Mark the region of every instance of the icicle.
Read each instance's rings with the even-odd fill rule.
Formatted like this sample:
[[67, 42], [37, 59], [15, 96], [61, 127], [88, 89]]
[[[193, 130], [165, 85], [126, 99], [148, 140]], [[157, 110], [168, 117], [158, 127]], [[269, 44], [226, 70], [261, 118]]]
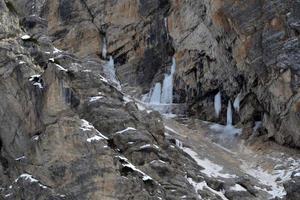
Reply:
[[219, 92], [215, 95], [214, 99], [214, 103], [215, 113], [217, 117], [219, 117], [221, 110], [221, 105], [222, 107], [221, 102], [221, 92]]
[[164, 19], [164, 24], [166, 31], [167, 39], [169, 39], [168, 26], [168, 20], [166, 16]]
[[174, 56], [172, 59], [171, 73], [172, 76], [175, 72], [176, 70], [176, 60]]
[[239, 112], [240, 108], [240, 101], [241, 93], [239, 93], [235, 99], [233, 105], [234, 108], [236, 112]]
[[150, 101], [151, 104], [160, 104], [161, 98], [161, 83], [156, 83], [151, 96]]
[[227, 113], [227, 126], [232, 126], [232, 110], [231, 101], [228, 102]]
[[164, 25], [167, 31], [168, 31], [168, 20], [166, 16], [164, 19]]
[[107, 42], [105, 36], [103, 39], [102, 55], [102, 56], [105, 60], [107, 56], [107, 43], [106, 45]]

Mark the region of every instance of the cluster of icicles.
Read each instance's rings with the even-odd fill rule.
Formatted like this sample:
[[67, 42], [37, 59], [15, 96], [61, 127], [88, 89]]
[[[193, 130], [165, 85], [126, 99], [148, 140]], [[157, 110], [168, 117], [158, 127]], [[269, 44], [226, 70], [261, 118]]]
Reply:
[[172, 104], [173, 102], [173, 78], [176, 68], [176, 61], [174, 57], [173, 56], [171, 70], [170, 74], [168, 74], [166, 73], [163, 81], [163, 85], [162, 86], [160, 82], [156, 83], [154, 87], [149, 94], [148, 99], [149, 100], [145, 100], [149, 103], [153, 105], [166, 104]]
[[[221, 112], [221, 105], [222, 107], [221, 100], [221, 92], [218, 92], [215, 96], [214, 101], [214, 105], [216, 117], [220, 117], [219, 116]], [[232, 112], [232, 106], [231, 101], [228, 102], [227, 113], [227, 126], [232, 126], [233, 122], [232, 117], [233, 113]], [[236, 112], [239, 112], [240, 108], [240, 103], [241, 93], [239, 93], [235, 99], [233, 105], [234, 108]]]

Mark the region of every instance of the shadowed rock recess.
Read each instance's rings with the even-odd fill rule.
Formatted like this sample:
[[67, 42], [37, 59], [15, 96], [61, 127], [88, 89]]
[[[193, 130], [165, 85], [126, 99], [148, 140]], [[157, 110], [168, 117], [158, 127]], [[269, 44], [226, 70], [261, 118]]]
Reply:
[[[300, 0], [71, 0], [0, 0], [0, 199], [19, 200], [196, 200], [278, 199], [293, 200], [300, 199], [300, 162], [299, 158], [300, 136]], [[170, 119], [147, 107], [141, 100], [145, 94], [151, 93], [156, 83], [163, 83], [172, 63], [172, 57], [176, 62], [173, 84], [173, 102], [178, 110], [184, 108], [184, 117]], [[242, 129], [240, 137], [233, 136], [228, 143], [230, 147], [216, 145], [219, 139], [212, 137], [206, 121], [224, 124], [226, 120], [226, 109], [229, 101], [234, 102], [233, 125]], [[257, 163], [276, 154], [267, 148], [278, 150], [277, 158], [262, 164], [262, 169], [291, 170], [275, 180], [271, 177], [257, 174], [268, 181], [261, 181], [250, 168], [243, 168], [245, 158], [254, 156]], [[216, 117], [214, 107], [214, 99], [218, 92], [221, 96], [220, 115]], [[256, 147], [246, 152], [243, 140]], [[235, 107], [239, 95], [239, 110]], [[254, 152], [265, 154], [258, 156]]]

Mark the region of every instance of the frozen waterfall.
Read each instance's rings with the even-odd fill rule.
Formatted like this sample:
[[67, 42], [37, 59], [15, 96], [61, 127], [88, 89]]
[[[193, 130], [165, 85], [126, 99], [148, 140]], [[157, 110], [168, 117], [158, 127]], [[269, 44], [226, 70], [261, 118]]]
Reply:
[[150, 99], [150, 103], [153, 104], [160, 104], [161, 98], [161, 83], [156, 83], [154, 88], [152, 92], [151, 98]]
[[176, 68], [176, 61], [174, 57], [173, 56], [171, 70], [170, 74], [165, 74], [165, 79], [164, 77], [163, 83], [161, 99], [161, 103], [164, 104], [172, 104], [173, 102], [173, 76], [175, 72]]
[[110, 58], [108, 62], [104, 65], [104, 72], [106, 76], [107, 79], [116, 86], [116, 88], [120, 90], [121, 88], [120, 82], [119, 82], [117, 78], [114, 64], [114, 61], [111, 55]]

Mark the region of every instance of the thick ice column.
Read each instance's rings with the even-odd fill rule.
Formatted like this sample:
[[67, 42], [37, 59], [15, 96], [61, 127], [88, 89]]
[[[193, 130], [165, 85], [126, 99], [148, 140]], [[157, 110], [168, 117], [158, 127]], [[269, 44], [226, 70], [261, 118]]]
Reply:
[[163, 104], [172, 104], [173, 102], [173, 76], [176, 70], [176, 61], [174, 56], [172, 60], [171, 73], [169, 74], [165, 74], [165, 78], [164, 78], [162, 91], [161, 102]]
[[214, 103], [215, 113], [217, 117], [219, 117], [221, 110], [221, 105], [222, 107], [221, 102], [221, 92], [219, 92], [215, 95], [214, 99]]
[[161, 83], [156, 83], [154, 88], [152, 92], [151, 98], [150, 99], [150, 103], [153, 104], [160, 104], [161, 100]]
[[227, 113], [227, 126], [232, 126], [232, 108], [231, 101], [228, 102]]

